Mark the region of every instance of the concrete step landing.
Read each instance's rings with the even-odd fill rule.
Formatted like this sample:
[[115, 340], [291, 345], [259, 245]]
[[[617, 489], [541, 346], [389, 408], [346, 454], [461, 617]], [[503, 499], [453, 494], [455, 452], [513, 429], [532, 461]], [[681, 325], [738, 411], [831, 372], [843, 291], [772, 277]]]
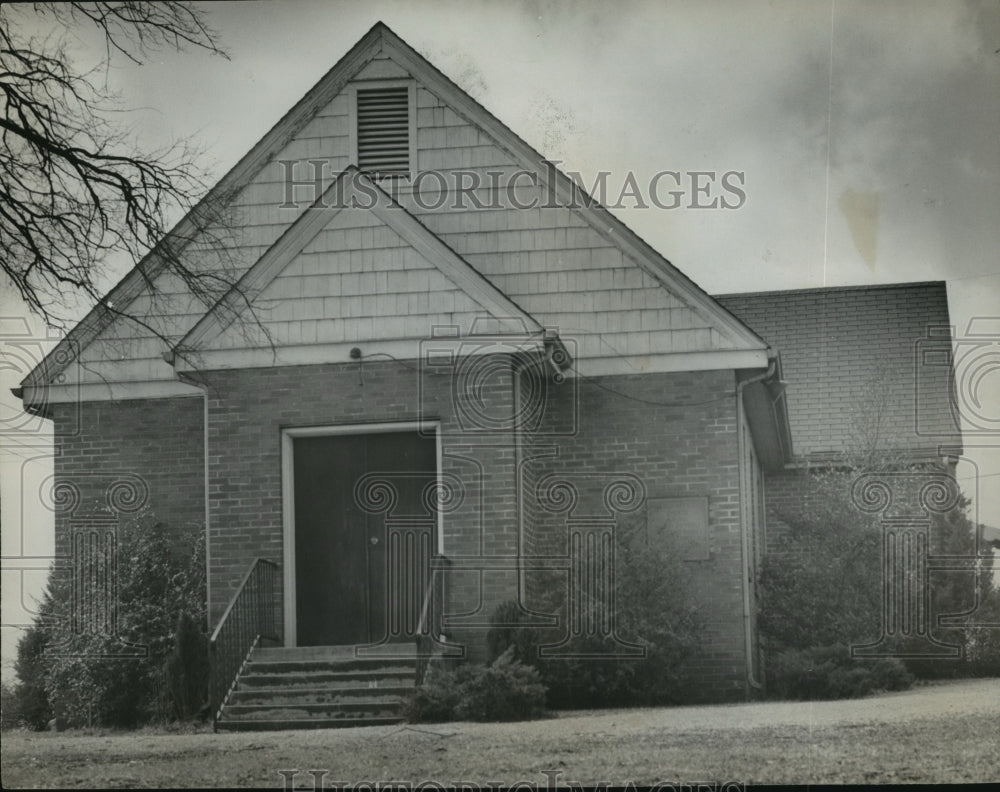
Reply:
[[284, 648], [272, 647], [255, 649], [223, 707], [215, 726], [219, 731], [306, 729], [393, 724], [403, 721], [403, 710], [414, 689], [417, 667], [415, 646], [411, 644], [393, 644], [382, 647], [341, 646]]

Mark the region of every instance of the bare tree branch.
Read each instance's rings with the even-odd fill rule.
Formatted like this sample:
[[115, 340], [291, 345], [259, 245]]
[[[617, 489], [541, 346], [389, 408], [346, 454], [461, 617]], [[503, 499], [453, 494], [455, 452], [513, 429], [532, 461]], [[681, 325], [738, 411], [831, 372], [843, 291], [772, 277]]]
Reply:
[[[224, 259], [233, 246], [221, 238], [233, 220], [223, 216], [224, 207], [193, 206], [206, 189], [197, 150], [184, 140], [158, 150], [145, 150], [120, 121], [120, 107], [97, 87], [96, 70], [80, 71], [69, 56], [65, 45], [68, 30], [93, 25], [105, 39], [108, 61], [119, 56], [139, 65], [153, 50], [194, 48], [225, 57], [201, 11], [185, 2], [121, 2], [38, 3], [20, 7], [0, 6], [0, 267], [27, 306], [53, 327], [67, 327], [81, 307], [100, 306], [105, 315], [128, 320], [170, 344], [170, 335], [162, 318], [170, 316], [171, 305], [153, 306], [158, 297], [154, 278], [166, 272], [176, 277], [203, 306], [213, 306], [233, 285], [243, 269]], [[127, 306], [103, 302], [103, 285], [112, 266], [125, 260], [137, 266], [151, 250], [155, 250], [156, 272], [137, 267], [150, 297], [143, 315], [130, 315]], [[55, 31], [43, 37], [19, 33], [16, 22], [34, 14]], [[186, 213], [195, 231], [187, 238], [167, 237], [172, 221]], [[188, 245], [197, 238], [200, 251], [214, 253], [218, 258], [210, 264], [189, 254]]]

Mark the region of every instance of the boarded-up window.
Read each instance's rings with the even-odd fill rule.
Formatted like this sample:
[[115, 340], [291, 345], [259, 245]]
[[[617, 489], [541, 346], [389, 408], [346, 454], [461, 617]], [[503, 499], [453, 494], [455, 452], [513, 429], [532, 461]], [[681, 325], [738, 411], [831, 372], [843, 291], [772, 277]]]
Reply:
[[710, 561], [710, 543], [708, 499], [703, 497], [650, 498], [647, 502], [647, 540], [651, 548], [670, 554], [674, 554], [684, 561]]
[[357, 89], [357, 144], [358, 166], [362, 171], [375, 174], [408, 174], [410, 170], [410, 90], [407, 86]]

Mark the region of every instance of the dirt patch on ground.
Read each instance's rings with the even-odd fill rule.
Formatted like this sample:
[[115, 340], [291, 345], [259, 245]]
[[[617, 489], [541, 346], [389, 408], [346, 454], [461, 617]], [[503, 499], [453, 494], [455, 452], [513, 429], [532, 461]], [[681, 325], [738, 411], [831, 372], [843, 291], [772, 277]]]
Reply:
[[3, 787], [283, 787], [288, 776], [296, 787], [313, 788], [313, 769], [326, 785], [394, 781], [415, 785], [432, 780], [444, 785], [530, 782], [539, 788], [605, 782], [613, 785], [704, 782], [789, 783], [927, 783], [1000, 781], [1000, 679], [946, 683], [862, 700], [806, 703], [775, 703], [561, 713], [558, 717], [527, 723], [501, 724], [464, 723], [265, 733], [5, 734], [0, 752]]

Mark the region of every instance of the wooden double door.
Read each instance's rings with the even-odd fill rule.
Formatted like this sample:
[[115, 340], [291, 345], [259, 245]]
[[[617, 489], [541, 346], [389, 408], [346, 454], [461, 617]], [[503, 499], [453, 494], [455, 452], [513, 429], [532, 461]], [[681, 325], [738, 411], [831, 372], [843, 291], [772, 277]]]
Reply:
[[361, 434], [331, 434], [293, 438], [296, 643], [301, 646], [365, 644], [411, 640], [416, 634], [421, 606], [430, 573], [430, 559], [436, 535], [436, 517], [429, 492], [437, 483], [437, 456], [435, 439], [410, 430]]

